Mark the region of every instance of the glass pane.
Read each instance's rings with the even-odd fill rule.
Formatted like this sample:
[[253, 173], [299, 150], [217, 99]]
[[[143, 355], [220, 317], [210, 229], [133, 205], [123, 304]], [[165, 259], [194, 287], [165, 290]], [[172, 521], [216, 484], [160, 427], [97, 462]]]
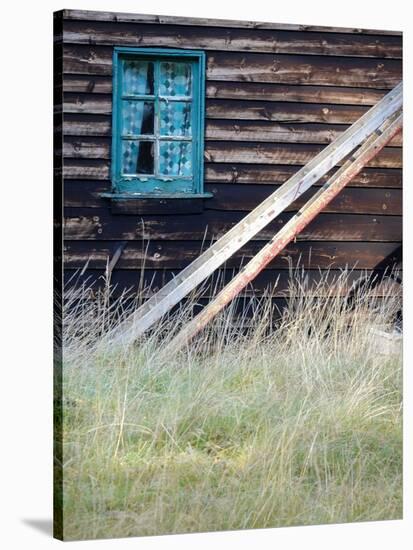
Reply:
[[159, 167], [161, 175], [188, 176], [192, 175], [192, 143], [188, 142], [177, 141], [169, 142], [160, 142], [160, 152]]
[[122, 140], [122, 172], [124, 175], [143, 174], [154, 174], [154, 142], [148, 141], [138, 141]]
[[154, 102], [150, 101], [122, 101], [122, 135], [129, 135], [154, 134]]
[[191, 65], [186, 63], [166, 62], [162, 62], [160, 65], [160, 96], [191, 96]]
[[123, 94], [132, 95], [152, 95], [154, 92], [154, 66], [153, 62], [143, 61], [123, 60], [122, 64], [123, 70], [122, 78], [123, 76]]
[[188, 102], [172, 102], [160, 101], [160, 134], [164, 136], [166, 135], [175, 136], [191, 136], [191, 104]]

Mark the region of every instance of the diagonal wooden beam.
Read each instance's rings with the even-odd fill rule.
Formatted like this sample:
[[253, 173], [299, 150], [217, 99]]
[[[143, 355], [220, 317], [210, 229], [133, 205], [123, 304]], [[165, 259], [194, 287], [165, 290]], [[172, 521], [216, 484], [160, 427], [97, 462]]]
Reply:
[[189, 343], [192, 338], [199, 332], [246, 286], [285, 248], [289, 242], [293, 240], [344, 187], [355, 176], [360, 172], [363, 168], [402, 128], [402, 113], [398, 112], [369, 138], [360, 148], [317, 192], [290, 220], [246, 265], [236, 277], [220, 291], [216, 298], [211, 301], [202, 311], [179, 332], [162, 352], [168, 354], [174, 353]]
[[308, 163], [229, 231], [147, 301], [122, 323], [107, 335], [107, 339], [111, 344], [128, 345], [141, 335], [200, 283], [209, 276], [229, 258], [267, 225], [289, 205], [359, 145], [402, 106], [402, 82], [356, 122]]

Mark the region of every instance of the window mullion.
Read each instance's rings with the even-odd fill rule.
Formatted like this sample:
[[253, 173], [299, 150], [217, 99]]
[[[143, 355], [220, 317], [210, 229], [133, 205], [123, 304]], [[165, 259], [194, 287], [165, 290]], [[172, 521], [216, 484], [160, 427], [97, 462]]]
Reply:
[[154, 104], [154, 133], [155, 137], [154, 148], [154, 171], [155, 177], [159, 177], [159, 169], [160, 147], [159, 141], [160, 129], [160, 110], [159, 93], [160, 71], [160, 62], [156, 60], [154, 68], [154, 93], [155, 97]]

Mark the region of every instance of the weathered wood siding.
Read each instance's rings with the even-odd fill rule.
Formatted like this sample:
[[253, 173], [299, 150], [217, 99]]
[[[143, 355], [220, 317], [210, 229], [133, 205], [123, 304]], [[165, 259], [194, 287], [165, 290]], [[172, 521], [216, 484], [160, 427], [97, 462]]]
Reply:
[[[76, 11], [63, 11], [55, 15], [63, 23], [55, 41], [59, 44], [57, 65], [62, 67], [56, 112], [56, 132], [64, 135], [60, 153], [63, 159], [65, 222], [64, 260], [68, 274], [87, 265], [86, 275], [100, 276], [121, 242], [127, 243], [114, 270], [113, 280], [121, 286], [137, 286], [146, 248], [145, 281], [159, 287], [197, 256], [200, 250], [231, 227], [364, 113], [402, 79], [402, 38], [399, 32], [315, 27]], [[110, 189], [110, 162], [112, 91], [112, 51], [114, 46], [167, 47], [202, 49], [207, 53], [206, 95], [205, 189], [215, 196], [205, 202], [202, 212], [168, 214], [169, 205], [154, 212], [153, 205], [143, 202], [140, 215], [116, 214], [99, 194]], [[333, 269], [332, 274], [347, 266], [357, 266], [352, 277], [359, 277], [362, 270], [371, 270], [385, 258], [391, 260], [401, 241], [402, 187], [402, 138], [399, 134], [348, 186], [254, 283], [254, 290], [259, 293], [279, 276], [278, 293], [286, 292], [289, 261], [312, 270], [316, 282], [319, 270]], [[236, 269], [259, 249], [263, 240], [268, 239], [315, 190], [310, 190], [227, 263], [228, 269]]]

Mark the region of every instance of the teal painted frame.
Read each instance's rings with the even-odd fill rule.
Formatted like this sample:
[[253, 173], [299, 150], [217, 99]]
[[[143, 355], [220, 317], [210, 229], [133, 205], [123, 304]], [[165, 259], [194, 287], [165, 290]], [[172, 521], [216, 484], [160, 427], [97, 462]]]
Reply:
[[[203, 161], [204, 151], [205, 111], [205, 52], [198, 50], [190, 50], [159, 48], [115, 47], [113, 51], [113, 66], [112, 123], [111, 173], [112, 187], [112, 193], [103, 193], [106, 197], [110, 196], [114, 199], [119, 198], [176, 198], [212, 197], [212, 194], [203, 192], [204, 176], [204, 165]], [[129, 57], [152, 58], [156, 60], [176, 58], [180, 58], [186, 61], [193, 61], [193, 93], [192, 104], [193, 116], [192, 151], [193, 171], [193, 186], [191, 192], [183, 193], [181, 189], [171, 190], [167, 192], [156, 192], [147, 190], [154, 184], [172, 180], [168, 177], [158, 178], [143, 177], [139, 178], [122, 176], [120, 171], [121, 153], [121, 92], [120, 85], [121, 65], [120, 60]]]

